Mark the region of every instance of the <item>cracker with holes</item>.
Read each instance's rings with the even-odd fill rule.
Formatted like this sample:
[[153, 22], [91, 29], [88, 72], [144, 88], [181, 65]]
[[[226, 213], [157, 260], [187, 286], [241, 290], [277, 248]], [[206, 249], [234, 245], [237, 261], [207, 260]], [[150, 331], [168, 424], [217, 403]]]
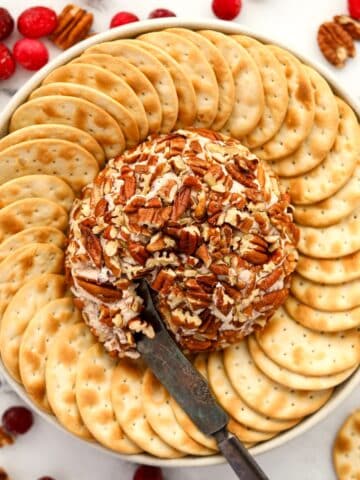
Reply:
[[218, 111], [219, 93], [219, 89], [214, 72], [206, 58], [198, 47], [185, 38], [166, 31], [152, 32], [141, 35], [139, 39], [145, 42], [155, 45], [166, 52], [180, 65], [183, 70], [185, 75], [191, 80], [196, 96], [196, 115], [193, 126], [200, 128], [207, 128], [211, 126], [214, 121]]
[[71, 126], [89, 133], [99, 144], [103, 149], [107, 159], [113, 158], [117, 155], [121, 154], [125, 147], [125, 140], [122, 131], [115, 119], [102, 109], [92, 103], [82, 99], [70, 96], [52, 95], [54, 96], [42, 97], [28, 101], [16, 109], [11, 119], [9, 128], [11, 132], [36, 124], [62, 124]]
[[105, 157], [103, 150], [93, 136], [83, 130], [69, 125], [53, 124], [41, 124], [37, 125], [31, 125], [15, 131], [2, 138], [0, 141], [0, 151], [17, 144], [31, 140], [48, 139], [55, 139], [68, 141], [77, 144], [82, 147], [95, 157], [95, 158], [101, 167], [104, 163]]
[[336, 437], [333, 447], [333, 461], [338, 480], [356, 480], [360, 478], [360, 408], [351, 414], [346, 420], [340, 429]]
[[88, 48], [85, 52], [86, 54], [103, 53], [122, 58], [130, 63], [141, 71], [148, 79], [154, 87], [159, 97], [162, 109], [162, 120], [160, 132], [169, 132], [174, 128], [178, 114], [179, 103], [176, 91], [171, 75], [161, 62], [155, 56], [140, 48], [135, 41], [129, 40], [117, 40], [119, 41], [105, 42]]
[[255, 62], [243, 46], [232, 38], [224, 34], [210, 30], [204, 30], [199, 32], [212, 43], [213, 43], [227, 62], [232, 73], [235, 86], [235, 99], [232, 112], [228, 120], [221, 130], [225, 134], [238, 139], [242, 138], [254, 129], [262, 117], [264, 109], [264, 91], [259, 70]]
[[283, 420], [295, 420], [310, 414], [317, 410], [327, 402], [331, 395], [333, 390], [329, 389], [316, 391], [306, 391], [291, 389], [273, 381], [262, 372], [255, 364], [251, 358], [246, 342], [241, 342], [240, 344], [229, 347], [224, 352], [224, 364], [232, 385], [247, 404], [264, 415], [266, 415]]
[[19, 367], [21, 380], [27, 393], [33, 402], [40, 408], [48, 413], [52, 413], [47, 397], [45, 378], [45, 372], [47, 357], [57, 334], [65, 327], [82, 321], [81, 313], [74, 305], [72, 298], [67, 297], [53, 300], [49, 302], [37, 311], [28, 324], [22, 336], [19, 353]]
[[311, 131], [301, 144], [298, 149], [285, 158], [279, 161], [274, 161], [269, 164], [279, 176], [288, 177], [300, 175], [319, 165], [332, 148], [338, 131], [339, 117], [338, 105], [335, 97], [330, 87], [323, 77], [310, 67], [304, 67], [308, 75], [314, 92], [315, 110], [314, 120]]
[[119, 77], [128, 84], [130, 88], [134, 91], [143, 105], [148, 122], [148, 133], [154, 133], [160, 130], [162, 115], [161, 105], [158, 94], [153, 86], [146, 76], [137, 68], [122, 58], [98, 53], [100, 54], [85, 54], [75, 59], [70, 63], [78, 63], [94, 65], [108, 70]]
[[19, 200], [30, 198], [45, 198], [54, 202], [61, 206], [67, 211], [71, 209], [74, 198], [75, 198], [74, 193], [70, 186], [63, 180], [59, 177], [54, 175], [27, 175], [29, 176], [18, 177], [0, 185], [0, 209]]
[[51, 350], [49, 350], [46, 365], [46, 388], [48, 400], [52, 410], [59, 422], [69, 431], [75, 435], [86, 440], [91, 440], [93, 437], [82, 420], [76, 400], [76, 377], [81, 356], [95, 343], [95, 339], [85, 324], [81, 322], [73, 325], [69, 325], [60, 331], [53, 341]]
[[179, 458], [185, 455], [172, 447], [161, 439], [153, 429], [148, 421], [144, 412], [144, 407], [142, 399], [142, 386], [144, 374], [146, 369], [142, 362], [126, 359], [122, 359], [115, 368], [112, 377], [111, 393], [112, 405], [117, 419], [121, 427], [130, 439], [146, 452], [160, 458]]
[[100, 344], [95, 344], [81, 355], [77, 365], [76, 382], [76, 400], [80, 413], [82, 419], [90, 432], [99, 443], [117, 452], [125, 454], [131, 454], [138, 453], [142, 450], [126, 436], [116, 419], [111, 399], [111, 394], [112, 376], [116, 367], [117, 361], [109, 356]]
[[332, 375], [357, 366], [360, 362], [360, 332], [358, 328], [336, 333], [312, 331], [292, 319], [283, 308], [280, 308], [265, 328], [256, 334], [256, 338], [260, 346], [272, 360], [285, 368], [300, 374], [317, 376]]
[[56, 274], [43, 274], [32, 279], [23, 285], [14, 296], [7, 307], [0, 324], [0, 350], [3, 363], [9, 374], [17, 381], [21, 381], [19, 369], [19, 352], [22, 336], [27, 326], [33, 317], [44, 305], [53, 300], [69, 295], [64, 275]]

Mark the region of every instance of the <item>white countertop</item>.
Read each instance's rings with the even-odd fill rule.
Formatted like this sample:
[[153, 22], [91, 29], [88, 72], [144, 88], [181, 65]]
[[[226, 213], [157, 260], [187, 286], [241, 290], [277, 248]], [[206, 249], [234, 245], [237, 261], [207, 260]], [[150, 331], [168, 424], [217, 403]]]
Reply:
[[[29, 433], [18, 440], [14, 446], [0, 449], [0, 465], [8, 471], [12, 480], [34, 480], [48, 474], [58, 480], [132, 480], [133, 466], [96, 450], [61, 432], [37, 416], [35, 425]], [[237, 21], [267, 35], [328, 66], [318, 49], [316, 42], [316, 33], [318, 25], [335, 14], [344, 13], [347, 0], [243, 0], [243, 10]], [[360, 387], [331, 416], [307, 433], [286, 445], [258, 457], [258, 461], [272, 480], [336, 480], [331, 463], [331, 446], [338, 427], [352, 410], [360, 406]], [[212, 18], [211, 0], [133, 0], [129, 1], [101, 0], [75, 0], [76, 3], [95, 12], [95, 30], [99, 32], [107, 28], [111, 17], [117, 10], [129, 10], [144, 19], [153, 8], [163, 7], [172, 9], [180, 17], [193, 18]], [[227, 480], [235, 478], [228, 466], [219, 466], [210, 468], [166, 470], [165, 474], [166, 480], [214, 480], [220, 478]], [[341, 71], [331, 67], [339, 81], [360, 101], [360, 54]], [[47, 2], [40, 0], [2, 0], [1, 6], [9, 9], [14, 16], [31, 5], [45, 4], [59, 10], [68, 3], [64, 0], [51, 0]], [[0, 106], [4, 106], [6, 102], [30, 75], [19, 68], [13, 79], [0, 83]], [[8, 406], [22, 403], [14, 394], [2, 393], [0, 397], [0, 413]], [[14, 33], [7, 44], [13, 44], [18, 37]], [[52, 58], [59, 52], [51, 48]]]

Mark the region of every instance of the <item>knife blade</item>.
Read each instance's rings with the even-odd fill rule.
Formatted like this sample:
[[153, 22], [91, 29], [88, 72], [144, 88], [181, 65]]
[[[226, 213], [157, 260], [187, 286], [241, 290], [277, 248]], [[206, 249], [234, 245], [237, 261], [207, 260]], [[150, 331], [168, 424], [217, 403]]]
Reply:
[[142, 357], [158, 379], [202, 432], [208, 436], [214, 436], [219, 448], [239, 478], [243, 480], [269, 480], [241, 442], [227, 430], [229, 418], [226, 412], [219, 406], [214, 398], [206, 381], [185, 356], [172, 338], [165, 326], [154, 304], [155, 293], [144, 278], [138, 280], [137, 292], [144, 302], [144, 307], [140, 317], [153, 326], [156, 335], [151, 339], [142, 334], [136, 335], [137, 348]]

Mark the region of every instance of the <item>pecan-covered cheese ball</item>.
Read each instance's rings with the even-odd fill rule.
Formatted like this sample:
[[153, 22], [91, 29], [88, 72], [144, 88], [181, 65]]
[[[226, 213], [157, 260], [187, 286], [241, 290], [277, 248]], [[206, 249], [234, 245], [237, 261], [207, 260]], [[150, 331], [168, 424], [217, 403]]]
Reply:
[[87, 323], [106, 349], [116, 355], [136, 358], [138, 354], [133, 333], [141, 331], [150, 337], [154, 335], [153, 327], [141, 319], [142, 300], [136, 295], [134, 280], [145, 276], [157, 293], [157, 306], [167, 326], [180, 346], [187, 352], [213, 350], [223, 348], [262, 327], [287, 296], [290, 276], [295, 268], [297, 259], [296, 243], [298, 234], [293, 222], [287, 194], [281, 193], [277, 180], [269, 168], [237, 141], [207, 130], [193, 129], [151, 137], [137, 147], [110, 161], [94, 182], [85, 189], [83, 199], [76, 201], [71, 215], [70, 234], [66, 265], [73, 293]]

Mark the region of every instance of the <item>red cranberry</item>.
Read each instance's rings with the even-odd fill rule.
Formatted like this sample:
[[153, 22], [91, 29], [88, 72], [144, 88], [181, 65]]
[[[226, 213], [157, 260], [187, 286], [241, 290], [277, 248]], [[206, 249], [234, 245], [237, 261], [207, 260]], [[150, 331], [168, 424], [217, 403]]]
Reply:
[[114, 15], [112, 19], [110, 24], [110, 28], [112, 28], [130, 23], [134, 22], [139, 21], [139, 18], [135, 15], [131, 13], [127, 12], [118, 12], [118, 13]]
[[349, 13], [351, 17], [357, 20], [360, 20], [360, 0], [348, 0], [348, 7]]
[[4, 8], [0, 8], [0, 40], [3, 40], [10, 36], [14, 28], [14, 21], [8, 10]]
[[4, 427], [9, 433], [17, 435], [18, 434], [23, 434], [27, 432], [31, 428], [33, 424], [33, 416], [32, 412], [28, 409], [24, 407], [20, 406], [16, 406], [10, 408], [5, 411], [2, 417], [2, 422]]
[[239, 15], [242, 5], [241, 0], [213, 0], [212, 5], [212, 9], [215, 15], [219, 18], [225, 20], [232, 20]]
[[24, 36], [30, 38], [38, 38], [50, 35], [55, 29], [57, 25], [58, 20], [55, 11], [46, 7], [38, 6], [27, 9], [19, 16], [17, 24], [19, 32]]
[[16, 64], [13, 56], [10, 50], [2, 43], [0, 43], [0, 80], [5, 80], [11, 77], [14, 73], [16, 69]]
[[134, 480], [163, 480], [163, 476], [162, 471], [161, 469], [157, 467], [147, 466], [139, 466], [135, 472], [133, 479]]
[[18, 41], [14, 46], [13, 52], [15, 58], [20, 64], [25, 69], [33, 71], [38, 70], [42, 67], [48, 62], [49, 56], [48, 51], [44, 44], [38, 40], [34, 39], [25, 38]]
[[159, 8], [154, 10], [149, 14], [148, 18], [151, 19], [167, 17], [176, 17], [176, 14], [170, 10], [162, 8]]

